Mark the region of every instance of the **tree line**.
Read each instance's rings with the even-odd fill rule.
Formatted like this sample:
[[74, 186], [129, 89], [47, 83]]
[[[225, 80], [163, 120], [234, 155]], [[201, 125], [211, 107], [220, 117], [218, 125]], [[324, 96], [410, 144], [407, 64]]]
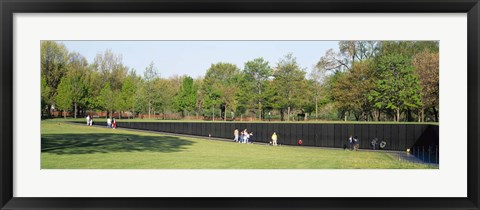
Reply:
[[69, 50], [61, 43], [53, 41], [42, 41], [41, 46], [41, 104], [42, 116], [51, 118], [51, 108], [73, 113], [74, 117], [83, 116], [92, 111], [103, 111], [110, 115], [114, 113], [131, 113], [132, 118], [138, 115], [175, 114], [182, 117], [194, 116], [214, 120], [237, 120], [244, 117], [264, 120], [273, 119], [286, 120], [303, 119], [375, 121], [439, 121], [439, 43], [435, 41], [340, 41], [337, 49], [330, 49], [321, 56], [313, 69], [309, 72], [298, 64], [295, 56], [290, 53], [279, 59], [277, 63], [272, 64], [262, 58], [246, 61], [243, 70], [231, 63], [221, 62], [211, 64], [204, 76], [193, 78], [187, 75], [162, 78], [157, 67], [152, 61], [145, 69], [143, 75], [138, 75], [135, 70], [123, 65], [122, 56], [108, 50], [98, 54], [91, 64], [80, 54]]

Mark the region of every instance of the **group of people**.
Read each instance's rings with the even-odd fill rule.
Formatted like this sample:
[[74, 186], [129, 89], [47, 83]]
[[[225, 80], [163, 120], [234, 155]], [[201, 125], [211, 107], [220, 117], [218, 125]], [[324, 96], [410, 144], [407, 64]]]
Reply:
[[[234, 131], [234, 137], [233, 141], [235, 142], [248, 144], [249, 143], [253, 143], [254, 141], [253, 136], [253, 132], [248, 132], [247, 128], [242, 131], [239, 131], [239, 129], [237, 127]], [[275, 131], [272, 135], [270, 145], [275, 146], [277, 146], [277, 141], [278, 137]]]
[[[116, 129], [117, 125], [115, 118], [112, 118], [108, 117], [107, 120], [107, 128], [111, 128]], [[87, 126], [92, 126], [93, 124], [93, 116], [87, 115], [86, 120], [87, 122]]]
[[112, 118], [108, 117], [107, 120], [107, 128], [111, 128], [116, 129], [117, 125], [115, 118]]
[[87, 124], [87, 126], [92, 126], [93, 124], [93, 117], [89, 115], [88, 114], [86, 118]]
[[[357, 136], [353, 137], [350, 134], [349, 140], [348, 138], [349, 148], [351, 150], [355, 150], [355, 151], [359, 149], [359, 140]], [[348, 146], [344, 145], [344, 149], [348, 148], [346, 147]]]
[[234, 139], [233, 139], [235, 142], [248, 144], [249, 143], [254, 143], [253, 132], [248, 133], [247, 129], [242, 130], [244, 131], [239, 131], [239, 130], [237, 127], [234, 131]]

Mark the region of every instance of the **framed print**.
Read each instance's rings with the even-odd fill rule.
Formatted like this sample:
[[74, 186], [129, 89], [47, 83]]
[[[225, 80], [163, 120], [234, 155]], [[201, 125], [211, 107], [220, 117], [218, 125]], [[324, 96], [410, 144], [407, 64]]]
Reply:
[[404, 209], [478, 209], [478, 19], [478, 1], [351, 1], [256, 1], [176, 1], [118, 1], [71, 2], [67, 1], [2, 1], [2, 41], [1, 128], [0, 209], [65, 209], [74, 208], [97, 209], [266, 209], [277, 208], [360, 209], [381, 208]]

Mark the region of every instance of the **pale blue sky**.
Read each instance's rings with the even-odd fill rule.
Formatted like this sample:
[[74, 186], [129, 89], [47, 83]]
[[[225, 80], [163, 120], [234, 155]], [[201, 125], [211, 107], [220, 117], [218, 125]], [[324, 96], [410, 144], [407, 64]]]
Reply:
[[110, 48], [116, 55], [121, 54], [123, 58], [123, 63], [130, 68], [134, 68], [139, 75], [143, 75], [144, 70], [153, 60], [160, 73], [161, 77], [167, 78], [174, 75], [189, 75], [195, 78], [199, 76], [203, 76], [212, 63], [225, 62], [236, 64], [239, 68], [243, 69], [245, 62], [261, 57], [268, 61], [273, 68], [285, 54], [292, 53], [296, 58], [300, 66], [310, 72], [313, 67], [329, 48], [338, 49], [338, 41], [62, 41], [69, 51], [75, 51], [85, 56], [89, 63], [92, 63], [96, 55]]

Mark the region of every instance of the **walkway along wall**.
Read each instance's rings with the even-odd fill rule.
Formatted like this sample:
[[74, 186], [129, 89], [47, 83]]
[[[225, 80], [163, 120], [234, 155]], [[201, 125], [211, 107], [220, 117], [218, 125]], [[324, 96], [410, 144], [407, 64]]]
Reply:
[[[371, 147], [370, 143], [372, 139], [378, 138], [379, 142], [383, 141], [387, 142], [385, 149], [403, 151], [414, 146], [439, 146], [439, 126], [435, 125], [421, 124], [324, 124], [302, 123], [238, 123], [230, 122], [226, 123], [218, 122], [117, 122], [117, 127], [182, 134], [201, 136], [208, 137], [209, 135], [220, 138], [233, 139], [233, 132], [236, 127], [241, 130], [246, 129], [250, 132], [254, 132], [254, 141], [269, 143], [273, 132], [278, 133], [278, 140], [279, 144], [292, 145], [297, 145], [298, 140], [302, 139], [304, 146], [333, 147], [340, 148], [347, 143], [349, 135], [358, 136], [360, 143], [360, 148], [367, 149]], [[100, 123], [96, 122], [96, 124], [106, 124]]]

